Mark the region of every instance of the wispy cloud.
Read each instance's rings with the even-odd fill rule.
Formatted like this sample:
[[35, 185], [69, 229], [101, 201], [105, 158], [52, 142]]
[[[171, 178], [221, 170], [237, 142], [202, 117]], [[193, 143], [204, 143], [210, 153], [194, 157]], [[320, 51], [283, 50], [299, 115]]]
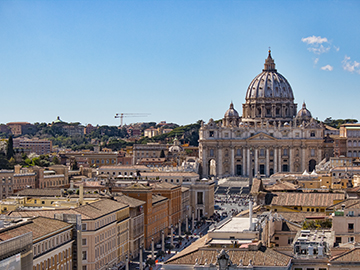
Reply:
[[319, 60], [319, 58], [315, 58], [314, 62], [315, 66], [318, 62]]
[[310, 37], [303, 38], [300, 40], [308, 45], [308, 49], [309, 51], [319, 55], [323, 53], [325, 53], [329, 51], [331, 47], [330, 46], [328, 39], [325, 37], [317, 36], [308, 36]]
[[322, 67], [321, 66], [321, 70], [323, 70], [332, 71], [333, 69], [334, 68], [330, 65], [326, 65]]
[[355, 72], [359, 74], [360, 74], [360, 63], [356, 61], [352, 61], [350, 60], [351, 58], [346, 55], [345, 56], [343, 62], [342, 60], [343, 68], [343, 69], [352, 73]]
[[321, 44], [325, 42], [327, 43], [328, 41], [328, 39], [324, 37], [323, 39], [321, 36], [315, 37], [317, 36], [310, 36], [306, 38], [301, 38], [302, 42], [309, 44]]
[[338, 52], [340, 49], [340, 47], [334, 46], [334, 49]]

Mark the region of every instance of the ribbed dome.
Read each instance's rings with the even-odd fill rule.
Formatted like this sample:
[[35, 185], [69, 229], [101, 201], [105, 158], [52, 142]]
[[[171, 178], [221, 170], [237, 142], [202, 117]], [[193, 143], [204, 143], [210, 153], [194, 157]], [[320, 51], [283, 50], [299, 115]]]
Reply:
[[265, 61], [263, 72], [258, 75], [253, 79], [248, 88], [246, 95], [246, 99], [269, 98], [277, 98], [289, 100], [293, 100], [294, 98], [293, 92], [291, 87], [286, 78], [277, 72], [274, 61], [271, 56], [271, 51], [269, 51], [268, 57]]
[[312, 117], [311, 113], [306, 107], [305, 101], [302, 106], [302, 110], [301, 108], [297, 114], [297, 118], [307, 119], [311, 119]]
[[224, 118], [234, 118], [232, 117], [238, 118], [239, 116], [238, 112], [234, 109], [233, 103], [231, 101], [230, 107], [225, 113]]

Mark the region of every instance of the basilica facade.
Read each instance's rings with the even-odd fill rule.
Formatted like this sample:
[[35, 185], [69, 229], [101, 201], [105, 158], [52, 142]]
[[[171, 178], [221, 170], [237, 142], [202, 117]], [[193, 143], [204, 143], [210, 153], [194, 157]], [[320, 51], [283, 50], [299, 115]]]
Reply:
[[265, 61], [264, 70], [252, 80], [246, 92], [245, 102], [242, 107], [242, 116], [240, 116], [233, 103], [231, 103], [222, 120], [216, 122], [211, 118], [207, 124], [202, 123], [199, 133], [199, 152], [202, 168], [202, 177], [215, 176], [219, 177], [236, 176], [248, 177], [253, 176], [260, 176], [267, 177], [277, 172], [302, 172], [306, 170], [311, 172], [324, 157], [324, 125], [314, 119], [304, 103], [298, 112], [297, 105], [294, 101], [294, 95], [290, 85], [284, 76], [277, 72], [274, 61], [269, 50], [268, 57]]

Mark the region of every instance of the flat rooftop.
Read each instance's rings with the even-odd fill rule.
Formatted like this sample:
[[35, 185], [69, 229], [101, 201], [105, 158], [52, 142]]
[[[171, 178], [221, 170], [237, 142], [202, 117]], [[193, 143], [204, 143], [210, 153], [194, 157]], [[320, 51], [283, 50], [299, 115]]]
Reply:
[[[250, 226], [250, 221], [249, 217], [232, 217], [228, 222], [221, 226], [217, 227], [214, 231], [215, 232], [240, 232], [249, 230]], [[256, 223], [256, 218], [253, 218], [253, 223]]]

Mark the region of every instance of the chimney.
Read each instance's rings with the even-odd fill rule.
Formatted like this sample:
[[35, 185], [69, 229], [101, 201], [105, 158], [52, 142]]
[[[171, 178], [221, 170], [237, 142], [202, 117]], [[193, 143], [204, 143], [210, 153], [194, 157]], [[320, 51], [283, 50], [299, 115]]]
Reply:
[[83, 203], [83, 196], [84, 198], [83, 193], [83, 184], [82, 182], [79, 186], [79, 202], [81, 206]]
[[253, 205], [252, 201], [250, 198], [249, 205], [249, 216], [250, 224], [250, 228], [249, 228], [251, 232], [253, 229], [253, 222], [252, 224], [253, 211], [252, 207]]

